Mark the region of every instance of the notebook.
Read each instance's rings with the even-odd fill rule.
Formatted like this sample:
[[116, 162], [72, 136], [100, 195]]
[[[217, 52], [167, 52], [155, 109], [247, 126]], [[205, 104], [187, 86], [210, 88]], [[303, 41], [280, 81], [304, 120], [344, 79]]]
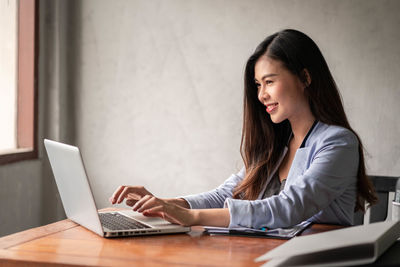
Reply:
[[98, 212], [93, 196], [80, 151], [77, 147], [45, 139], [44, 143], [64, 208], [66, 214], [68, 218], [103, 237], [135, 236], [161, 234], [182, 233], [190, 231], [190, 227], [185, 227], [171, 223], [160, 218], [152, 217], [146, 217], [139, 213], [130, 210], [126, 210], [111, 212]]
[[395, 242], [400, 235], [400, 221], [385, 221], [371, 224], [356, 226], [305, 236], [295, 237], [278, 247], [255, 259], [256, 262], [269, 260], [264, 266], [325, 266], [341, 266], [362, 265], [374, 262], [377, 258]]

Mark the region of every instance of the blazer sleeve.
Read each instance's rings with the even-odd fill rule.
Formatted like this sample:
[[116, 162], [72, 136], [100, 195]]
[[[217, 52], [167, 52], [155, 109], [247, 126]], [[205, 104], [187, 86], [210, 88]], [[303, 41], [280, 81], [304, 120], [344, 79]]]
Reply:
[[218, 208], [223, 208], [224, 202], [227, 198], [231, 198], [233, 194], [232, 193], [237, 184], [243, 180], [245, 172], [245, 168], [242, 168], [237, 174], [233, 174], [221, 185], [217, 188], [208, 192], [192, 195], [181, 197], [187, 201], [191, 209], [197, 209]]
[[246, 227], [257, 228], [266, 227], [270, 228], [285, 227], [290, 227], [310, 218], [328, 206], [345, 191], [348, 186], [355, 183], [358, 167], [358, 141], [354, 134], [347, 130], [343, 130], [330, 136], [326, 137], [321, 141], [312, 157], [309, 167], [301, 174], [294, 178], [294, 181], [288, 185], [277, 195], [264, 199], [251, 201], [247, 200], [227, 199], [224, 207], [228, 207], [230, 212], [230, 223], [229, 227]]

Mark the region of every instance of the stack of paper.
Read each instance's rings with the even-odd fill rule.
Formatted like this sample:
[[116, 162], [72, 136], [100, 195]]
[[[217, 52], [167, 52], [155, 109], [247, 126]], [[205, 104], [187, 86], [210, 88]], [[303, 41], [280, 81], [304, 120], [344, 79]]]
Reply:
[[229, 228], [215, 227], [205, 226], [205, 232], [211, 235], [230, 235], [251, 236], [266, 237], [282, 239], [289, 239], [299, 234], [312, 223], [304, 220], [304, 222], [289, 228], [264, 229], [244, 228]]
[[386, 221], [365, 225], [357, 226], [316, 234], [306, 236], [296, 237], [288, 241], [282, 245], [257, 258], [257, 262], [269, 260], [264, 266], [345, 266], [366, 264], [374, 262], [383, 252], [393, 244], [400, 235], [400, 221]]

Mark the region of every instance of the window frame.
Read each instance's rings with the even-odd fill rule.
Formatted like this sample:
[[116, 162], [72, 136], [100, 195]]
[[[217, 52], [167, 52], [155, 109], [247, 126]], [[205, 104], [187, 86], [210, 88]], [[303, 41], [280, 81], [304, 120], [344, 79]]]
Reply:
[[38, 50], [38, 38], [39, 34], [38, 11], [38, 0], [23, 0], [18, 2], [18, 43], [17, 98], [17, 130], [16, 134], [17, 148], [9, 153], [0, 155], [0, 165], [25, 160], [38, 158]]

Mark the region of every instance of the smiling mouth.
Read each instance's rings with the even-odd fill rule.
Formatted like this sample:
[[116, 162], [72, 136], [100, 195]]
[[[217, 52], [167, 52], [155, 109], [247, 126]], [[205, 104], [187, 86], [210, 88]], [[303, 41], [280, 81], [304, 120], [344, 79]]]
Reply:
[[266, 111], [269, 113], [273, 112], [277, 107], [278, 105], [278, 103], [273, 103], [275, 104], [270, 104], [266, 106]]

